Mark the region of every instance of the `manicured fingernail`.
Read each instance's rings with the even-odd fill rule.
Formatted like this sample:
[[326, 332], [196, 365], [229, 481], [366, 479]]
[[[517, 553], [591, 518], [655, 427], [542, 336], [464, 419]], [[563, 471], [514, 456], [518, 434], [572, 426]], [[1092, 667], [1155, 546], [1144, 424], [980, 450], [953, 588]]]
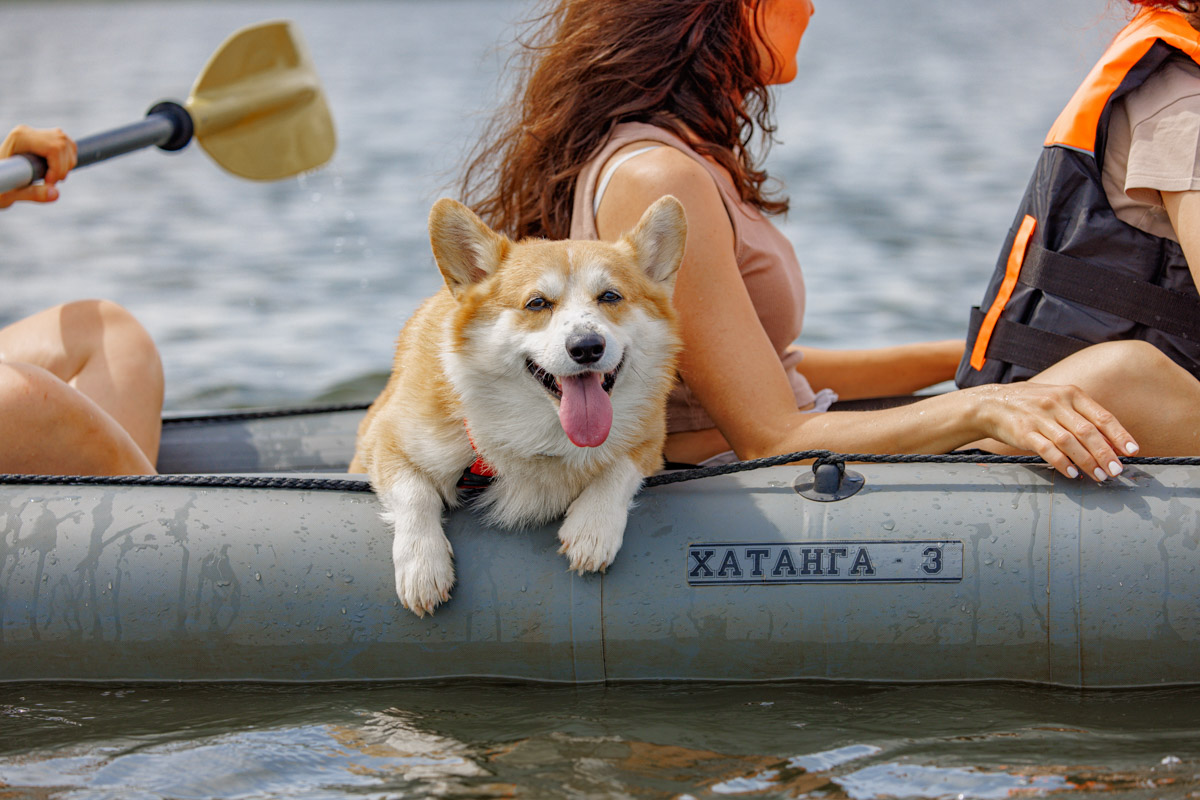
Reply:
[[1107, 479], [1109, 475], [1106, 475], [1102, 469], [1096, 468], [1093, 474], [1096, 480], [1101, 482]]
[[1114, 460], [1108, 466], [1108, 470], [1111, 475], [1115, 477], [1120, 474], [1123, 470], [1123, 466], [1119, 462]]
[[1074, 479], [1078, 477], [1079, 473], [1078, 469], [1074, 466], [1069, 466], [1067, 469], [1067, 473], [1070, 478]]
[[1135, 453], [1139, 450], [1139, 446], [1134, 442], [1131, 441], [1126, 444], [1126, 448], [1127, 452], [1131, 454]]

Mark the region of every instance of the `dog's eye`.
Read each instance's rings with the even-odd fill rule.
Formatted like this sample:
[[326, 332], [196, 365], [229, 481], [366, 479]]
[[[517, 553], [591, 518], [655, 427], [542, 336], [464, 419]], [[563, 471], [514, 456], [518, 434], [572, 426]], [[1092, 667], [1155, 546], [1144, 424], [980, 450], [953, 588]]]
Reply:
[[619, 293], [613, 290], [607, 290], [599, 295], [597, 299], [599, 303], [615, 303], [623, 299]]
[[539, 311], [549, 309], [551, 306], [550, 302], [543, 297], [539, 296], [535, 296], [526, 303], [525, 308], [529, 310]]

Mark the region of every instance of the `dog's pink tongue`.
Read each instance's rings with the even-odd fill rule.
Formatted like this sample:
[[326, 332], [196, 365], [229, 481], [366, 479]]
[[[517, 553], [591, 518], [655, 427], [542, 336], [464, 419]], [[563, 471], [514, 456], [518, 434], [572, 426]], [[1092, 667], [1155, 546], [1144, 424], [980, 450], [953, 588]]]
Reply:
[[559, 377], [562, 394], [559, 409], [560, 423], [573, 444], [582, 447], [597, 447], [605, 441], [610, 431], [612, 422], [612, 405], [609, 397], [602, 387], [603, 375], [597, 372], [589, 372], [574, 377]]

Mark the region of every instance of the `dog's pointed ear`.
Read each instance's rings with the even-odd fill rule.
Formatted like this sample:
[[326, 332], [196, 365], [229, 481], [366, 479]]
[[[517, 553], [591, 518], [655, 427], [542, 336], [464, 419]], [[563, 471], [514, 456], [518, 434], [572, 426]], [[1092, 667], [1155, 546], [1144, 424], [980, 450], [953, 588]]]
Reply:
[[646, 210], [635, 228], [624, 237], [636, 251], [639, 265], [650, 278], [658, 282], [665, 282], [673, 278], [682, 261], [687, 239], [687, 222], [683, 206], [674, 196], [664, 195]]
[[458, 296], [462, 291], [493, 273], [506, 255], [512, 243], [508, 238], [494, 232], [467, 206], [448, 198], [442, 198], [433, 205], [428, 222], [433, 255], [447, 285], [453, 295]]

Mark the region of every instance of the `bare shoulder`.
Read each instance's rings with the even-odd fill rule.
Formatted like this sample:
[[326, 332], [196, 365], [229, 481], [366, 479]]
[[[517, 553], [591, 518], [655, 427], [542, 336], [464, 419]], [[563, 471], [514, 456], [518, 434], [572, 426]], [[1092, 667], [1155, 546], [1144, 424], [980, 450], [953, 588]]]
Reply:
[[674, 147], [651, 141], [633, 142], [617, 151], [605, 166], [605, 171], [618, 162], [622, 155], [636, 153], [644, 148], [653, 147], [619, 164], [610, 181], [610, 190], [620, 187], [635, 191], [640, 190], [650, 194], [657, 192], [677, 194], [711, 194], [719, 196], [711, 174], [697, 161]]
[[670, 194], [681, 200], [690, 223], [729, 226], [722, 199], [712, 176], [704, 166], [676, 148], [656, 142], [633, 142], [617, 151], [605, 167], [606, 171], [624, 153], [630, 153], [653, 144], [661, 145], [620, 163], [610, 178], [597, 215], [597, 226], [602, 238], [613, 239], [636, 224], [644, 210], [662, 196]]

